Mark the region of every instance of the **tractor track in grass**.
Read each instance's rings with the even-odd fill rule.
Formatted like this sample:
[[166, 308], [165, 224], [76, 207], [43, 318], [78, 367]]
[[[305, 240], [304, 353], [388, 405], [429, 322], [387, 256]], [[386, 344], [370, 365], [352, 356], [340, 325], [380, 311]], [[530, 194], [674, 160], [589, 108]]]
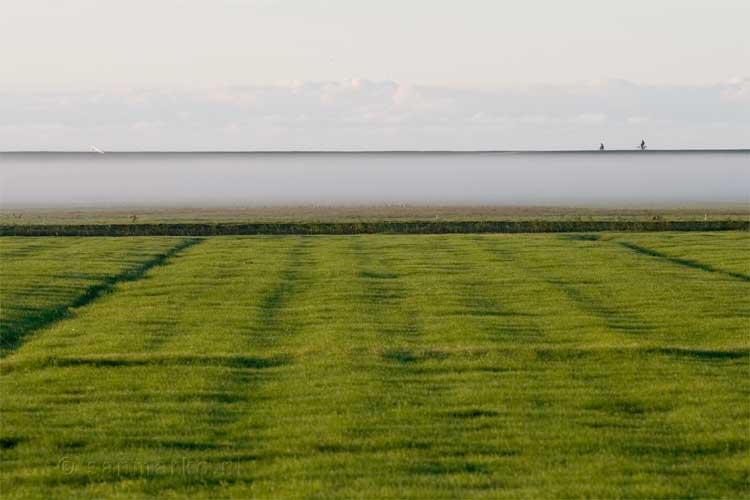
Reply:
[[29, 336], [57, 322], [72, 316], [75, 309], [83, 307], [92, 303], [101, 297], [111, 292], [121, 283], [137, 281], [141, 279], [152, 269], [156, 267], [166, 265], [171, 258], [193, 246], [199, 244], [204, 239], [194, 238], [187, 238], [166, 251], [161, 253], [138, 265], [113, 276], [106, 278], [100, 282], [89, 287], [69, 303], [54, 307], [40, 310], [36, 315], [26, 317], [23, 321], [14, 322], [7, 326], [0, 341], [0, 359], [17, 350]]
[[[299, 238], [295, 245], [291, 246], [286, 255], [286, 261], [276, 280], [265, 289], [259, 298], [259, 312], [254, 324], [249, 330], [250, 335], [246, 339], [244, 348], [255, 354], [247, 358], [256, 363], [262, 359], [260, 366], [252, 365], [248, 366], [235, 363], [229, 366], [222, 379], [216, 381], [214, 391], [219, 396], [214, 399], [208, 418], [215, 430], [213, 438], [220, 441], [230, 439], [237, 424], [245, 419], [254, 417], [244, 412], [258, 402], [257, 389], [259, 385], [268, 383], [271, 378], [279, 375], [275, 370], [294, 363], [293, 356], [277, 353], [284, 348], [284, 342], [300, 333], [303, 325], [295, 317], [291, 320], [285, 318], [283, 313], [286, 308], [295, 304], [295, 298], [304, 293], [313, 284], [303, 276], [304, 267], [310, 263], [311, 255], [310, 247], [312, 242], [306, 238]], [[259, 460], [257, 450], [241, 448], [232, 450], [231, 460]], [[251, 440], [254, 446], [262, 448], [262, 438], [256, 435]], [[257, 423], [259, 428], [266, 427], [266, 423]], [[262, 358], [254, 353], [264, 353]]]
[[283, 326], [281, 313], [285, 307], [291, 304], [294, 296], [304, 291], [301, 287], [300, 274], [310, 256], [310, 248], [311, 240], [302, 237], [296, 246], [291, 247], [287, 254], [288, 261], [287, 265], [282, 271], [277, 283], [266, 290], [260, 301], [260, 316], [252, 330], [254, 334], [250, 340], [253, 346], [261, 345], [265, 347], [271, 347], [278, 343], [284, 336], [296, 334], [300, 328], [295, 325], [284, 332], [284, 335], [277, 335], [279, 329]]
[[[497, 296], [486, 297], [485, 290], [490, 290], [499, 283], [492, 280], [492, 275], [484, 273], [481, 267], [477, 265], [477, 255], [491, 257], [495, 264], [500, 264], [506, 268], [504, 272], [504, 279], [512, 279], [508, 274], [513, 263], [512, 258], [506, 253], [500, 251], [493, 253], [481, 246], [483, 237], [474, 236], [471, 241], [476, 243], [471, 259], [467, 259], [467, 277], [461, 280], [460, 287], [465, 292], [462, 296], [466, 310], [460, 312], [470, 318], [482, 318], [490, 321], [482, 321], [479, 326], [499, 345], [511, 339], [530, 341], [539, 340], [543, 335], [542, 329], [539, 325], [536, 315], [528, 311], [523, 311], [503, 301]], [[454, 247], [454, 253], [460, 251]]]
[[[497, 242], [493, 241], [486, 245], [489, 252], [496, 255], [496, 258], [511, 261], [524, 272], [532, 275], [543, 281], [546, 285], [557, 290], [572, 304], [582, 312], [597, 319], [610, 331], [618, 333], [627, 333], [632, 334], [650, 332], [655, 327], [628, 308], [609, 306], [602, 300], [600, 292], [587, 290], [589, 288], [605, 284], [577, 279], [565, 279], [563, 274], [549, 275], [538, 269], [532, 269], [510, 251], [498, 249]], [[582, 241], [598, 241], [598, 239], [565, 237], [564, 240], [573, 242]]]
[[702, 263], [696, 260], [674, 257], [660, 251], [653, 249], [628, 242], [619, 242], [621, 246], [639, 254], [659, 259], [666, 262], [681, 266], [713, 273], [718, 274], [748, 282], [750, 282], [750, 275], [719, 269], [708, 264]]

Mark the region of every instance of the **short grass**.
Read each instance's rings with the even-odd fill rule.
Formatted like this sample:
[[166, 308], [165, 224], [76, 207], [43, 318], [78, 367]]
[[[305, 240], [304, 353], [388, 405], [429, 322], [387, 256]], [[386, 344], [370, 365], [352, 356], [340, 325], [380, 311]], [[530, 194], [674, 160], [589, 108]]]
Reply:
[[750, 488], [750, 240], [746, 232], [710, 233], [398, 236], [154, 238], [1, 238], [0, 243], [3, 335], [11, 331], [0, 367], [0, 494], [4, 497], [208, 497], [313, 498], [696, 497], [748, 497]]

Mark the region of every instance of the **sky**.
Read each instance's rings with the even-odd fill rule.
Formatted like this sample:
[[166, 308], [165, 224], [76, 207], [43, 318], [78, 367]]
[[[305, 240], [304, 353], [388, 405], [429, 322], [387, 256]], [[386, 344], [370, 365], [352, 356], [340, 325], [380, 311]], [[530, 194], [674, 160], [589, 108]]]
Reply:
[[103, 149], [582, 149], [601, 142], [628, 149], [644, 135], [658, 147], [750, 147], [750, 4], [747, 0], [503, 1], [211, 0], [3, 0], [0, 18], [0, 150], [47, 149], [85, 149], [92, 143]]

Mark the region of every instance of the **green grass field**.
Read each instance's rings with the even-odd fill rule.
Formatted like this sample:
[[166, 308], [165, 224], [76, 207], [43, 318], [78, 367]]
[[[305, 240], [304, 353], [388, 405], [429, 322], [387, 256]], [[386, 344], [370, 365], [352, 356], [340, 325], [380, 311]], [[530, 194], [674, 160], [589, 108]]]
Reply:
[[742, 232], [709, 233], [627, 233], [524, 235], [375, 235], [287, 237], [139, 238], [0, 238], [0, 318], [2, 330], [0, 373], [0, 497], [155, 497], [370, 498], [748, 497], [750, 493], [750, 234]]

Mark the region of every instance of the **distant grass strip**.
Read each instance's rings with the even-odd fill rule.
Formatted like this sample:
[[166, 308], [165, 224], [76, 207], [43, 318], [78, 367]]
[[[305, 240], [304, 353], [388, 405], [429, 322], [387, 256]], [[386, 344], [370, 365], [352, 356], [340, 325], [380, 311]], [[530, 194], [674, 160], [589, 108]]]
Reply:
[[586, 221], [525, 220], [521, 221], [396, 221], [336, 223], [261, 223], [239, 224], [224, 223], [210, 224], [197, 223], [151, 224], [13, 225], [0, 225], [0, 236], [207, 236], [230, 235], [332, 235], [387, 233], [394, 234], [505, 233], [589, 232], [608, 231], [705, 231], [750, 230], [750, 221], [735, 220], [681, 221], [660, 220], [652, 221], [620, 221], [606, 220]]

